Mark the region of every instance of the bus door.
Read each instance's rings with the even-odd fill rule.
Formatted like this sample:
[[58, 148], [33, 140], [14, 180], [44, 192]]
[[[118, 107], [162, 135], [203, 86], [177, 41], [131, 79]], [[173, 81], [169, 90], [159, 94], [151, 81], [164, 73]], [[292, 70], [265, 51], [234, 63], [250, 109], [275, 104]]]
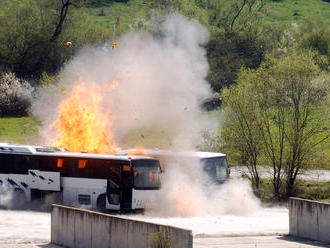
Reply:
[[121, 194], [121, 167], [114, 164], [110, 164], [108, 168], [107, 192], [107, 196], [106, 207], [108, 209], [120, 210]]
[[121, 167], [121, 177], [122, 179], [121, 184], [122, 188], [121, 197], [121, 210], [127, 210], [132, 209], [132, 193], [133, 183], [132, 168], [130, 164], [123, 164]]

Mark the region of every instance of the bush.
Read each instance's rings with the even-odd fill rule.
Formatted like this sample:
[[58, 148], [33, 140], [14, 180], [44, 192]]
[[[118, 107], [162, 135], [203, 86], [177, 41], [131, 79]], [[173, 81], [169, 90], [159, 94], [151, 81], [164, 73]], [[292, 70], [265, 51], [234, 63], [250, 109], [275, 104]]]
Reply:
[[17, 78], [14, 73], [8, 72], [10, 73], [2, 73], [0, 76], [0, 116], [12, 116], [23, 115], [27, 114], [28, 108], [30, 107], [34, 92], [33, 88], [27, 81]]
[[153, 248], [170, 248], [172, 243], [171, 237], [170, 236], [167, 232], [163, 231], [159, 231], [161, 232], [151, 233], [149, 233], [148, 236], [148, 244]]

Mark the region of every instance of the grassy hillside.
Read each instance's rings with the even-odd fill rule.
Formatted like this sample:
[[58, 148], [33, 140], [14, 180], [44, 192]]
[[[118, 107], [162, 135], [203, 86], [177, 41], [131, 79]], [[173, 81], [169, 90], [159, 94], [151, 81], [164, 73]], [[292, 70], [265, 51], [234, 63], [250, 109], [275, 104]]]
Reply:
[[16, 143], [23, 144], [30, 143], [28, 144], [34, 143], [38, 143], [39, 135], [38, 136], [39, 124], [37, 121], [30, 117], [8, 117], [4, 118], [0, 118], [0, 142]]
[[153, 6], [154, 1], [150, 0], [131, 0], [127, 3], [123, 3], [107, 1], [101, 1], [101, 3], [92, 5], [91, 7], [86, 9], [86, 10], [92, 18], [93, 24], [102, 26], [112, 30], [114, 29], [114, 25], [116, 24], [116, 28], [119, 33], [121, 29], [122, 30], [126, 30], [130, 28], [130, 26], [135, 25], [138, 20], [146, 18], [148, 13]]
[[[154, 5], [155, 0], [131, 0], [127, 3], [123, 3], [108, 1], [100, 1], [102, 2], [87, 9], [88, 13], [93, 17], [94, 24], [103, 26], [108, 28], [113, 29], [115, 23], [119, 20], [120, 26], [125, 31], [130, 25], [134, 25], [139, 19], [145, 18], [150, 10]], [[267, 22], [280, 22], [282, 23], [301, 22], [308, 18], [313, 18], [330, 23], [330, 3], [320, 0], [294, 0], [270, 1], [267, 1], [266, 9], [268, 8], [266, 19]]]
[[[116, 25], [117, 34], [137, 24], [138, 21], [142, 19], [146, 19], [148, 14], [153, 7], [156, 6], [158, 1], [154, 0], [130, 0], [126, 3], [122, 2], [118, 2], [111, 0], [101, 0], [97, 2], [95, 1], [90, 7], [81, 11], [86, 11], [90, 16], [92, 20], [91, 25], [96, 25], [104, 27], [113, 31]], [[322, 0], [282, 0], [276, 1], [268, 0], [266, 7], [268, 10], [266, 18], [266, 22], [279, 22], [283, 23], [302, 22], [307, 18], [312, 18], [324, 21], [330, 23], [330, 3]], [[0, 14], [9, 1], [10, 0], [0, 0]]]
[[268, 8], [267, 21], [274, 22], [300, 22], [307, 18], [314, 18], [325, 21], [330, 23], [330, 3], [322, 0], [283, 0], [281, 1], [268, 1], [267, 6]]

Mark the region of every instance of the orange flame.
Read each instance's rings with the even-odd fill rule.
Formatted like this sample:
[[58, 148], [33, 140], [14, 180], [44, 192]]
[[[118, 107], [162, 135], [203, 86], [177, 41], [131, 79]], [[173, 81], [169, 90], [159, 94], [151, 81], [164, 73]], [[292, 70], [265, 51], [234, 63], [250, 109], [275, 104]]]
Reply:
[[112, 120], [110, 110], [105, 110], [102, 106], [102, 101], [104, 97], [104, 91], [115, 89], [118, 85], [117, 81], [102, 87], [95, 84], [88, 86], [80, 80], [74, 84], [71, 94], [60, 103], [59, 108], [58, 118], [50, 127], [56, 129], [58, 134], [55, 140], [55, 146], [65, 147], [72, 151], [79, 152], [86, 149], [88, 152], [105, 153], [116, 153], [117, 149], [116, 143], [114, 141], [113, 133], [111, 132]]

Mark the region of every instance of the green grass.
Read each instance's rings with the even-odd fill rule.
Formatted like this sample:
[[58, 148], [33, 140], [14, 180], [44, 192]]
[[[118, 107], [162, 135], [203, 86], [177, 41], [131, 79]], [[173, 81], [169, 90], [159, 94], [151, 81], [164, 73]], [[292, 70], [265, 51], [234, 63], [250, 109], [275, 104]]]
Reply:
[[[119, 29], [126, 30], [140, 19], [145, 19], [150, 11], [154, 6], [156, 1], [152, 0], [131, 0], [126, 3], [104, 1], [87, 9], [87, 11], [92, 18], [93, 24], [102, 26], [107, 28], [113, 30], [114, 26], [119, 17], [120, 23]], [[268, 0], [267, 3], [268, 12], [265, 18], [267, 22], [274, 23], [299, 23], [309, 18], [315, 18], [319, 20], [321, 19], [326, 22], [330, 23], [330, 3], [320, 0], [290, 0], [274, 1]]]
[[268, 9], [268, 14], [267, 12], [266, 20], [270, 22], [286, 22], [288, 23], [301, 22], [309, 18], [314, 18], [321, 19], [329, 23], [330, 23], [330, 3], [320, 0], [284, 0], [280, 1], [268, 1], [267, 5]]
[[4, 118], [0, 118], [0, 142], [23, 144], [31, 144], [38, 143], [39, 139], [39, 134], [38, 132], [40, 124], [34, 119], [30, 117], [6, 117]]
[[[321, 201], [326, 202], [330, 202], [330, 182], [320, 182], [301, 180], [296, 180], [295, 187], [294, 191], [292, 196], [301, 198]], [[273, 189], [272, 182], [270, 179], [262, 179], [261, 181], [260, 192], [260, 196], [263, 201], [268, 202], [272, 202], [274, 198], [272, 193]]]
[[[114, 24], [116, 24], [117, 33], [129, 29], [134, 26], [139, 19], [146, 19], [146, 18], [154, 3], [154, 0], [131, 0], [127, 3], [113, 2], [102, 2], [102, 3], [87, 9], [88, 14], [92, 17], [93, 23], [94, 25], [98, 25], [112, 30], [114, 29]], [[119, 20], [119, 25], [117, 24]]]
[[[101, 26], [113, 31], [115, 23], [119, 20], [120, 26], [117, 25], [117, 34], [128, 29], [136, 24], [139, 19], [146, 19], [150, 11], [156, 4], [160, 0], [130, 0], [126, 3], [107, 0], [100, 0], [99, 2], [94, 4], [88, 8], [86, 8], [86, 12], [89, 14], [92, 20], [91, 25]], [[266, 6], [268, 10], [266, 17], [266, 21], [272, 23], [299, 23], [308, 18], [312, 18], [324, 21], [330, 23], [330, 3], [320, 0], [290, 0], [274, 1], [268, 0]], [[0, 0], [0, 13], [8, 3], [8, 0]]]

